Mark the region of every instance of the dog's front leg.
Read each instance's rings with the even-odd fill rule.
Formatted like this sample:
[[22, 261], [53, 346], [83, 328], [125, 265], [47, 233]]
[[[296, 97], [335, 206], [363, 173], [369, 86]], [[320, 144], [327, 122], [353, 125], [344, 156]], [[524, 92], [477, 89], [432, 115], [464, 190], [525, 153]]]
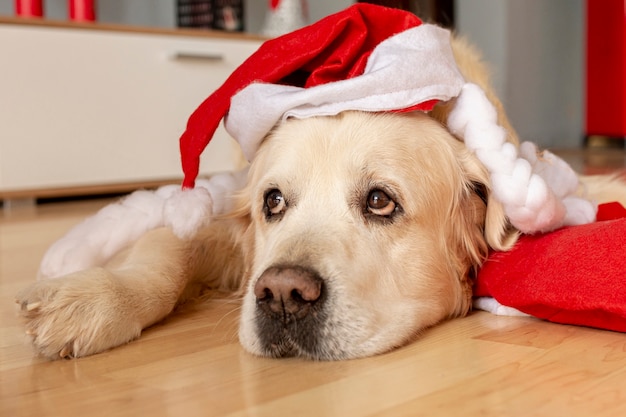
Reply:
[[179, 239], [168, 229], [163, 228], [148, 232], [130, 248], [117, 256], [103, 268], [91, 268], [58, 278], [39, 281], [17, 295], [20, 315], [25, 319], [26, 332], [31, 338], [33, 346], [41, 354], [50, 358], [79, 357], [97, 353], [128, 342], [138, 337], [143, 329], [162, 319], [172, 311], [190, 278], [187, 253], [189, 244]]

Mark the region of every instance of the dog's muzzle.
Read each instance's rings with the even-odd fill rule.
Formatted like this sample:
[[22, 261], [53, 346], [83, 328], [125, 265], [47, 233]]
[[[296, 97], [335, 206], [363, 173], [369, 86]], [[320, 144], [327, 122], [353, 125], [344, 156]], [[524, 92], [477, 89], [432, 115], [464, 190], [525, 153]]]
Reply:
[[324, 321], [324, 303], [327, 291], [324, 281], [317, 272], [309, 268], [298, 266], [272, 266], [264, 271], [258, 279], [254, 287], [254, 294], [256, 298], [256, 319], [259, 337], [268, 355], [277, 357], [311, 353], [315, 352], [318, 344], [318, 336], [321, 325]]

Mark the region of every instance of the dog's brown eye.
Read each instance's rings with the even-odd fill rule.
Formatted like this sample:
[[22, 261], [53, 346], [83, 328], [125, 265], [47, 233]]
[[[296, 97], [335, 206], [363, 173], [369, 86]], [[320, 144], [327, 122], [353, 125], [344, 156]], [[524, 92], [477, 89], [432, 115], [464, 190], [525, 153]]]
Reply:
[[380, 216], [390, 216], [395, 212], [396, 208], [396, 204], [385, 192], [381, 190], [375, 189], [370, 192], [367, 199], [367, 210], [371, 213]]
[[264, 210], [267, 218], [269, 218], [273, 216], [282, 214], [285, 210], [286, 204], [282, 194], [280, 190], [276, 189], [272, 189], [266, 193], [265, 197]]

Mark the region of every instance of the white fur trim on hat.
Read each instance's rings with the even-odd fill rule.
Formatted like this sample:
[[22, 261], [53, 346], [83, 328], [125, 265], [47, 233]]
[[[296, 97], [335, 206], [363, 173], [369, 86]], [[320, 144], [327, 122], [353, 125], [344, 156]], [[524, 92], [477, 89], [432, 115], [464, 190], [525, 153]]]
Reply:
[[544, 151], [540, 157], [534, 144], [526, 142], [521, 145], [519, 155], [517, 148], [506, 140], [506, 131], [497, 124], [497, 112], [478, 85], [468, 83], [464, 86], [448, 119], [448, 125], [451, 132], [463, 140], [490, 172], [492, 191], [495, 198], [501, 202], [512, 225], [524, 233], [533, 233], [550, 231], [565, 225], [575, 225], [588, 223], [595, 220], [597, 208], [595, 204], [576, 195], [579, 183], [578, 177], [568, 164], [550, 152]]
[[244, 88], [232, 97], [230, 110], [225, 120], [225, 128], [239, 143], [246, 158], [252, 160], [259, 144], [276, 123], [289, 117], [303, 118], [335, 115], [347, 110], [357, 110], [374, 112], [406, 109], [431, 100], [447, 101], [458, 95], [465, 82], [455, 62], [450, 43], [450, 32], [434, 25], [423, 24], [393, 36], [378, 44], [369, 57], [363, 74], [356, 77], [306, 88], [264, 83], [253, 83]]
[[43, 257], [38, 274], [39, 279], [54, 278], [91, 267], [104, 265], [116, 253], [138, 239], [150, 230], [162, 227], [171, 227], [174, 233], [181, 239], [189, 239], [214, 216], [229, 211], [232, 205], [230, 194], [245, 184], [247, 170], [234, 173], [215, 174], [210, 180], [198, 180], [196, 188], [182, 191], [178, 185], [170, 185], [162, 187], [155, 191], [139, 190], [114, 203], [108, 205], [73, 228], [50, 247]]
[[491, 297], [476, 297], [473, 301], [473, 308], [489, 312], [494, 315], [507, 316], [530, 317], [530, 315], [522, 312], [514, 308], [505, 306], [499, 303], [495, 298]]

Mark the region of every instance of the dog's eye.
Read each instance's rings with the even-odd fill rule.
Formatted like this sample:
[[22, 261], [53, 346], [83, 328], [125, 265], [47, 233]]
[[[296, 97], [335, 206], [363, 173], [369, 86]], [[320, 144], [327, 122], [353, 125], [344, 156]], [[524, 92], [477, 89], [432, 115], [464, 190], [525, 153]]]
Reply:
[[281, 215], [285, 211], [286, 207], [286, 203], [284, 199], [281, 191], [277, 189], [273, 189], [268, 191], [265, 195], [264, 209], [267, 219], [274, 216]]
[[377, 189], [370, 191], [367, 200], [367, 211], [375, 215], [379, 216], [383, 216], [387, 217], [392, 215], [396, 210], [397, 206], [395, 202], [384, 191]]

